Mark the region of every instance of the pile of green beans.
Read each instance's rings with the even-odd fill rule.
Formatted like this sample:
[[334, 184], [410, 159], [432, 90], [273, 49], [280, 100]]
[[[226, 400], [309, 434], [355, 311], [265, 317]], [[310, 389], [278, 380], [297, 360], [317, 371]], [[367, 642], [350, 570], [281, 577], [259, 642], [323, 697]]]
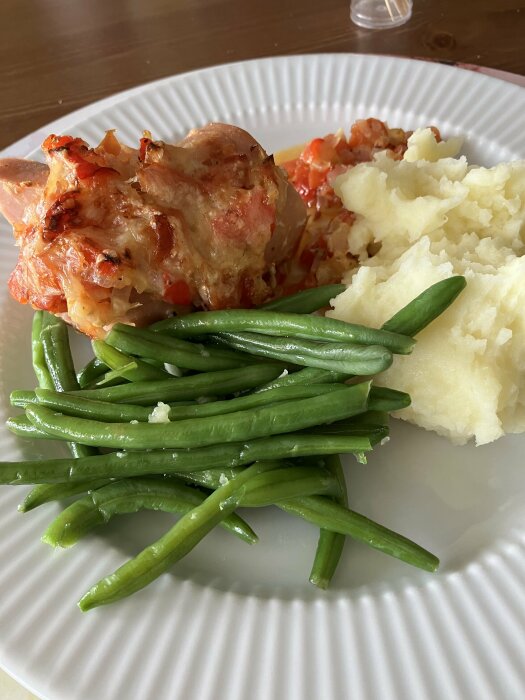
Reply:
[[45, 530], [43, 541], [54, 547], [68, 547], [120, 514], [153, 509], [180, 516], [168, 532], [114, 572], [93, 585], [78, 603], [82, 611], [117, 601], [141, 589], [169, 569], [218, 525], [252, 545], [258, 536], [236, 509], [273, 506], [316, 525], [320, 533], [309, 580], [315, 585], [326, 589], [335, 573], [347, 536], [420, 568], [434, 572], [439, 560], [419, 545], [350, 509], [340, 454], [350, 454], [364, 464], [367, 454], [388, 436], [389, 413], [409, 406], [410, 398], [406, 393], [373, 384], [372, 377], [391, 365], [394, 354], [409, 354], [416, 335], [449, 305], [465, 285], [463, 277], [453, 277], [426, 290], [378, 330], [310, 314], [329, 305], [331, 298], [345, 289], [341, 284], [313, 289], [271, 302], [257, 310], [202, 312], [171, 318], [143, 330], [116, 324], [104, 340], [93, 341], [94, 358], [76, 374], [65, 323], [45, 312], [36, 311], [32, 328], [32, 354], [37, 388], [12, 392], [11, 403], [25, 412], [9, 419], [6, 426], [20, 437], [63, 440], [72, 451], [69, 457], [13, 463], [0, 461], [0, 484], [34, 485], [18, 508], [24, 513], [49, 502], [70, 501]]

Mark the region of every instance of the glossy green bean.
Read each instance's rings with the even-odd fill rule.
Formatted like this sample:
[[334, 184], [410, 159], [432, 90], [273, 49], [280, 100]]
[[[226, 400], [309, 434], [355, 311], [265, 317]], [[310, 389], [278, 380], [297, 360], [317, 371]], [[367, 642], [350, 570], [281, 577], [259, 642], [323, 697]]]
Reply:
[[436, 318], [444, 312], [457, 297], [466, 286], [466, 279], [461, 276], [453, 276], [432, 285], [405, 306], [383, 325], [382, 329], [391, 332], [406, 334], [413, 336], [417, 334], [427, 326]]
[[[435, 571], [439, 565], [439, 559], [416, 543], [399, 534], [340, 504], [327, 496], [299, 496], [285, 500], [275, 499], [275, 504], [287, 513], [295, 515], [321, 528], [350, 537], [409, 564], [427, 571]], [[197, 478], [195, 482], [205, 484], [209, 488], [217, 488], [224, 479], [221, 474], [221, 470], [209, 470]], [[195, 479], [196, 473], [184, 475], [188, 479]], [[238, 473], [233, 469], [234, 476]]]
[[409, 406], [411, 402], [410, 394], [385, 387], [373, 385], [370, 391], [368, 405], [369, 410], [385, 412], [390, 412], [400, 410]]
[[[267, 474], [256, 477], [247, 484], [240, 503], [240, 507], [261, 507], [275, 504], [279, 501], [310, 495], [337, 495], [340, 488], [337, 475], [333, 474], [327, 467], [327, 459], [324, 455], [317, 463], [308, 463], [308, 459], [302, 460], [279, 460], [280, 466]], [[227, 481], [233, 479], [242, 471], [242, 467], [208, 469], [178, 474], [179, 478], [190, 483], [214, 490]]]
[[[69, 342], [68, 328], [63, 320], [44, 311], [42, 318], [40, 337], [47, 367], [56, 391], [67, 391], [79, 389]], [[98, 453], [97, 446], [88, 446], [70, 441], [67, 442], [72, 455], [77, 458]]]
[[223, 468], [201, 469], [203, 470], [180, 472], [175, 472], [172, 474], [190, 485], [196, 485], [210, 490], [214, 490], [224, 483], [234, 478], [243, 470], [243, 467], [221, 467]]
[[110, 369], [107, 365], [95, 357], [86, 364], [77, 374], [77, 380], [80, 388], [82, 389], [89, 388], [94, 383], [106, 372]]
[[252, 393], [258, 393], [272, 389], [286, 387], [309, 384], [339, 383], [343, 382], [351, 376], [345, 373], [317, 368], [307, 367], [296, 372], [290, 373], [285, 370], [279, 377], [255, 389]]
[[96, 583], [79, 601], [79, 607], [83, 612], [95, 607], [117, 601], [141, 589], [153, 581], [194, 548], [209, 531], [236, 509], [241, 498], [243, 487], [251, 478], [264, 471], [276, 468], [273, 462], [259, 462], [244, 470], [235, 478], [221, 486], [206, 498], [203, 503], [181, 517], [179, 521], [164, 535], [134, 558], [127, 562], [113, 573]]
[[54, 387], [53, 381], [46, 362], [44, 350], [41, 338], [41, 334], [44, 312], [40, 310], [34, 312], [32, 326], [31, 340], [32, 352], [32, 361], [35, 374], [39, 386], [50, 389]]
[[153, 408], [139, 405], [115, 403], [86, 398], [78, 394], [57, 392], [38, 389], [35, 393], [38, 404], [70, 416], [83, 417], [106, 422], [128, 422], [134, 420], [147, 422]]
[[124, 384], [128, 382], [128, 376], [129, 374], [133, 375], [138, 369], [138, 365], [136, 361], [132, 360], [131, 361], [117, 369], [110, 369], [95, 381], [92, 388], [100, 388], [114, 386]]
[[[278, 403], [316, 396], [340, 390], [341, 385], [314, 385], [283, 388], [270, 391], [260, 394], [252, 394], [234, 399], [170, 407], [168, 416], [171, 421], [184, 419], [228, 414], [269, 404]], [[90, 399], [86, 399], [77, 395], [38, 389], [34, 394], [40, 404], [47, 407], [68, 415], [112, 422], [123, 422], [135, 420], [142, 422], [147, 422], [153, 411], [153, 406], [148, 407], [129, 404], [118, 404]], [[27, 400], [23, 406], [36, 402]], [[19, 405], [25, 397], [20, 397]]]
[[432, 572], [439, 567], [439, 559], [419, 545], [358, 513], [345, 508], [329, 499], [321, 496], [308, 496], [277, 503], [285, 511], [298, 516], [320, 527], [341, 533], [414, 566]]
[[[69, 547], [74, 545], [84, 536], [98, 526], [105, 524], [116, 515], [135, 513], [141, 510], [152, 510], [172, 513], [185, 514], [204, 501], [206, 494], [199, 490], [187, 486], [175, 479], [137, 478], [139, 479], [123, 479], [101, 487], [68, 506], [52, 521], [42, 536], [42, 541], [53, 547]], [[218, 524], [250, 544], [257, 542], [257, 536], [250, 526], [239, 515], [233, 513]]]
[[307, 289], [300, 292], [273, 300], [258, 307], [263, 310], [268, 310], [304, 314], [308, 314], [323, 308], [329, 306], [332, 299], [347, 289], [345, 284], [333, 284]]
[[216, 339], [230, 347], [258, 356], [278, 360], [287, 363], [330, 370], [363, 376], [376, 374], [386, 370], [392, 363], [393, 358], [391, 351], [384, 347], [375, 345], [355, 345], [332, 342], [319, 343], [307, 340], [280, 337], [276, 338], [268, 337], [255, 333], [223, 333]]
[[251, 394], [227, 400], [215, 401], [189, 406], [174, 406], [170, 408], [169, 416], [170, 420], [179, 420], [194, 417], [202, 417], [223, 415], [273, 404], [295, 401], [301, 399], [314, 397], [336, 392], [340, 390], [343, 386], [334, 384], [324, 384], [316, 385], [300, 386], [280, 388], [260, 394]]
[[146, 382], [134, 382], [119, 386], [100, 389], [83, 390], [74, 394], [87, 398], [120, 403], [129, 403], [141, 405], [152, 405], [159, 401], [167, 402], [192, 399], [197, 399], [203, 396], [219, 396], [254, 388], [275, 378], [282, 372], [282, 366], [267, 363], [214, 372], [208, 372], [191, 376]]
[[66, 458], [43, 460], [29, 460], [18, 462], [0, 461], [0, 484], [36, 484], [118, 478], [156, 474], [171, 474], [178, 475], [189, 472], [219, 468], [223, 470], [242, 466], [258, 460], [271, 460], [316, 455], [365, 452], [373, 449], [367, 437], [320, 435], [313, 435], [301, 433], [292, 433], [272, 437], [195, 449], [149, 451], [145, 452], [115, 452], [79, 459]]
[[[123, 377], [129, 381], [143, 381], [168, 379], [170, 375], [164, 370], [143, 361], [137, 358], [132, 357], [103, 341], [95, 339], [92, 343], [92, 347], [96, 357], [103, 362], [112, 370], [120, 370]], [[136, 364], [132, 370], [126, 370], [126, 366], [132, 362]]]
[[308, 429], [308, 434], [338, 435], [351, 436], [366, 436], [374, 446], [389, 435], [389, 418], [387, 412], [375, 411], [367, 411], [350, 418], [334, 422], [325, 426], [315, 426]]
[[[23, 408], [30, 403], [38, 403], [38, 399], [36, 395], [35, 391], [23, 390], [13, 390], [10, 395], [10, 404], [16, 407]], [[49, 390], [54, 390], [53, 385]]]
[[[16, 416], [7, 418], [6, 422], [6, 426], [10, 432], [19, 437], [31, 439], [43, 439], [47, 440], [52, 439], [52, 437], [35, 427], [25, 415]], [[33, 484], [37, 482], [29, 482]]]
[[77, 442], [73, 442], [67, 441], [68, 447], [71, 453], [74, 458], [78, 458], [85, 457], [98, 454], [98, 446], [94, 445], [90, 446]]
[[[19, 437], [30, 439], [40, 439], [47, 440], [54, 439], [50, 435], [36, 428], [28, 419], [25, 415], [21, 416], [11, 417], [6, 420], [6, 427], [14, 434]], [[73, 458], [82, 458], [97, 455], [98, 449], [81, 444], [66, 441]]]
[[[321, 527], [314, 560], [309, 578], [310, 582], [317, 587], [326, 591], [334, 575], [342, 555], [346, 539], [345, 535], [340, 533], [331, 531]], [[337, 490], [333, 497], [335, 501], [345, 508], [348, 506], [347, 490], [345, 478], [340, 459], [338, 455], [326, 455], [325, 464], [337, 486]]]
[[246, 440], [294, 431], [343, 419], [365, 411], [371, 382], [363, 382], [355, 385], [342, 387], [338, 391], [295, 401], [292, 412], [287, 402], [228, 414], [218, 421], [215, 416], [188, 419], [165, 424], [125, 423], [108, 423], [58, 414], [40, 405], [31, 404], [26, 407], [26, 415], [35, 426], [56, 438], [99, 447], [140, 450], [155, 449], [190, 448]]
[[298, 465], [289, 467], [284, 466], [267, 474], [263, 474], [253, 478], [246, 486], [244, 493], [240, 501], [240, 507], [260, 507], [272, 505], [282, 500], [310, 495], [334, 495], [337, 491], [337, 483], [332, 474], [324, 469], [308, 467], [302, 467]]
[[41, 333], [41, 340], [47, 364], [55, 389], [59, 391], [71, 391], [79, 388], [69, 344], [68, 331], [67, 326], [63, 320], [45, 312], [43, 319]]
[[[456, 276], [437, 283], [423, 292], [397, 313], [382, 326], [382, 330], [397, 333], [411, 337], [416, 335], [442, 313], [455, 299], [465, 286], [466, 283], [464, 277]], [[291, 385], [303, 381], [314, 381], [318, 383], [336, 381], [343, 381], [350, 378], [350, 374], [337, 377], [335, 373], [331, 373], [327, 370], [308, 368], [273, 381], [255, 391], [260, 391], [277, 386]]]
[[273, 311], [255, 310], [226, 310], [218, 311], [197, 312], [188, 315], [166, 319], [154, 325], [154, 330], [179, 338], [193, 337], [221, 333], [243, 333], [247, 332], [269, 336], [282, 336], [298, 338], [326, 343], [331, 342], [385, 347], [396, 353], [406, 354], [411, 352], [415, 341], [409, 337], [383, 330], [379, 330], [326, 317]]
[[181, 368], [206, 372], [238, 368], [245, 365], [254, 363], [252, 359], [226, 349], [210, 347], [167, 336], [157, 334], [147, 329], [139, 329], [121, 324], [116, 324], [105, 339], [108, 344], [126, 353], [146, 358], [157, 359]]
[[38, 484], [32, 488], [18, 507], [19, 512], [27, 512], [48, 502], [64, 500], [72, 496], [84, 493], [97, 489], [111, 482], [107, 479], [101, 479], [97, 480], [71, 481], [60, 483], [42, 484]]

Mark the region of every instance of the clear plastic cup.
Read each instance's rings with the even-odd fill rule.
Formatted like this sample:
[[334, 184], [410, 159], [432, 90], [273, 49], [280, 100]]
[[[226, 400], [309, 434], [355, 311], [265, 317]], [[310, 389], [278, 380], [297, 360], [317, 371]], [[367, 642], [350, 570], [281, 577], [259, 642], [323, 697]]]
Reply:
[[382, 29], [395, 27], [403, 24], [409, 20], [412, 13], [412, 0], [351, 0], [350, 5], [350, 12], [351, 20], [358, 26], [369, 29]]

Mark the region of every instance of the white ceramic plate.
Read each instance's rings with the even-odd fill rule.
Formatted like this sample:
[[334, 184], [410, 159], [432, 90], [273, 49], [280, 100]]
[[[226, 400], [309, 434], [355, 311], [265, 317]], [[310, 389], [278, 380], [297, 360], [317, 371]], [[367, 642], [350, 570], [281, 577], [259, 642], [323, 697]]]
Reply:
[[[93, 536], [70, 551], [52, 553], [38, 538], [59, 507], [50, 504], [24, 516], [15, 510], [26, 488], [0, 488], [0, 664], [35, 693], [49, 700], [363, 700], [521, 700], [525, 695], [525, 483], [522, 464], [524, 437], [514, 436], [482, 448], [456, 448], [434, 435], [402, 424], [394, 426], [391, 443], [375, 452], [367, 466], [347, 463], [351, 506], [412, 538], [442, 556], [442, 568], [437, 575], [424, 574], [350, 541], [330, 592], [315, 591], [306, 581], [318, 534], [314, 528], [272, 510], [249, 513], [262, 541], [252, 548], [220, 532], [213, 532], [188, 558], [150, 587], [119, 604], [82, 615], [74, 605], [85, 589], [167, 528], [170, 518], [160, 515], [124, 517], [103, 535]], [[271, 152], [345, 126], [360, 117], [376, 116], [404, 129], [435, 123], [444, 135], [463, 134], [467, 156], [483, 165], [525, 156], [523, 133], [525, 90], [484, 76], [432, 63], [373, 56], [323, 55], [269, 59], [217, 67], [156, 82], [95, 105], [60, 121], [56, 127], [96, 143], [106, 129], [117, 127], [122, 138], [134, 144], [145, 127], [160, 139], [176, 140], [191, 128], [215, 119], [244, 126]], [[9, 299], [4, 283], [16, 257], [7, 226], [2, 226], [0, 242], [0, 346], [1, 421], [7, 414], [10, 389], [34, 386], [30, 365], [30, 312]], [[44, 457], [50, 453], [48, 445], [22, 443], [1, 429], [0, 446], [2, 458]]]

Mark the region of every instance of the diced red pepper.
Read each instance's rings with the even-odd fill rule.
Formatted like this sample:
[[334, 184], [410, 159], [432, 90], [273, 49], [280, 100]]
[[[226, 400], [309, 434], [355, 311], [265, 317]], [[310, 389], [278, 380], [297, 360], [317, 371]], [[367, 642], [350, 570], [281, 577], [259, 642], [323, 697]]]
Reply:
[[64, 136], [60, 136], [52, 134], [46, 138], [42, 144], [42, 148], [49, 151], [58, 149], [63, 148], [75, 141], [73, 137], [65, 135]]
[[85, 155], [93, 155], [93, 151], [86, 144], [82, 139], [69, 136], [63, 136], [51, 135], [42, 143], [42, 148], [50, 152], [63, 149], [67, 151], [67, 158], [76, 165], [76, 172], [79, 179], [84, 179], [96, 175], [112, 175], [118, 172], [111, 168], [106, 166], [102, 166], [85, 158]]
[[190, 289], [187, 283], [183, 280], [177, 280], [167, 287], [164, 292], [163, 299], [167, 302], [176, 305], [190, 306], [192, 302], [192, 297]]

